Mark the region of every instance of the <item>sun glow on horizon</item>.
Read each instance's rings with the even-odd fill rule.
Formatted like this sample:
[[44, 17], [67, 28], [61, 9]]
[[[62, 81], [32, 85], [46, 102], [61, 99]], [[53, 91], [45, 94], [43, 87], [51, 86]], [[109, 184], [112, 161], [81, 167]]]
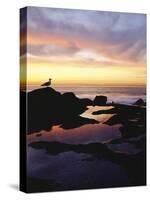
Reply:
[[39, 84], [43, 82], [49, 78], [50, 76], [53, 80], [53, 83], [58, 84], [76, 84], [81, 85], [85, 84], [90, 85], [110, 85], [119, 86], [123, 85], [132, 86], [142, 86], [146, 85], [146, 68], [142, 67], [137, 67], [136, 70], [136, 74], [135, 72], [135, 68], [128, 67], [128, 70], [122, 70], [123, 66], [119, 67], [120, 66], [114, 67], [116, 66], [107, 67], [103, 66], [99, 67], [85, 67], [63, 66], [59, 67], [58, 65], [51, 66], [47, 65], [42, 65], [37, 64], [31, 65], [33, 64], [28, 64], [27, 71], [27, 84]]

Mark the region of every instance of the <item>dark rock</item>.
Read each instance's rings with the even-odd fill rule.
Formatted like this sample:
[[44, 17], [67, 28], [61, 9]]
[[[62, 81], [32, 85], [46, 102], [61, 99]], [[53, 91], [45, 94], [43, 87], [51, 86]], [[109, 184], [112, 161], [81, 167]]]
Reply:
[[106, 143], [107, 145], [112, 144], [117, 144], [128, 143], [136, 145], [137, 148], [145, 151], [146, 145], [146, 138], [145, 134], [144, 134], [139, 137], [136, 137], [139, 135], [137, 134], [138, 135], [132, 134], [131, 133], [130, 137], [126, 137], [126, 134], [125, 137], [117, 138], [118, 139], [113, 139], [109, 141]]
[[39, 137], [43, 135], [41, 133], [38, 133], [37, 132], [36, 137]]
[[120, 115], [116, 114], [114, 115], [104, 123], [111, 126], [113, 125], [120, 124], [122, 123], [122, 117]]
[[88, 106], [93, 105], [93, 101], [91, 99], [85, 98], [81, 98], [83, 99], [80, 99], [81, 104], [85, 106]]
[[[63, 152], [72, 151], [76, 152], [77, 153], [82, 153], [91, 154], [97, 156], [101, 155], [100, 154], [104, 155], [103, 154], [107, 157], [108, 156], [113, 156], [113, 152], [108, 148], [107, 149], [107, 145], [99, 143], [80, 144], [68, 144], [55, 141], [56, 142], [50, 142], [40, 141], [38, 142], [33, 142], [28, 145], [31, 147], [37, 149], [45, 149], [47, 154], [53, 155], [57, 155]], [[118, 154], [121, 155], [123, 154]]]
[[75, 100], [76, 99], [77, 100], [78, 99], [73, 92], [65, 92], [67, 93], [63, 93], [62, 96], [64, 98], [70, 100]]
[[70, 92], [69, 92], [62, 94], [56, 91], [52, 88], [50, 87], [46, 87], [48, 88], [37, 89], [27, 93], [21, 93], [23, 97], [24, 96], [27, 95], [27, 107], [28, 113], [27, 111], [28, 122], [27, 133], [29, 134], [43, 130], [50, 130], [53, 125], [66, 124], [68, 128], [69, 124], [65, 122], [69, 119], [72, 119], [70, 127], [71, 125], [75, 126], [75, 127], [79, 126], [79, 124], [83, 125], [84, 124], [91, 123], [91, 122], [88, 118], [88, 123], [86, 119], [82, 120], [82, 118], [78, 118], [78, 116], [84, 112], [87, 108], [83, 101], [76, 97], [74, 93]]
[[111, 108], [113, 109], [106, 110], [102, 110], [96, 111], [92, 113], [93, 115], [106, 114], [113, 114], [117, 112], [117, 109], [115, 108]]
[[96, 105], [101, 106], [106, 105], [107, 99], [107, 97], [105, 96], [96, 96], [93, 102], [94, 107]]
[[146, 128], [143, 124], [143, 126], [140, 126], [132, 124], [127, 124], [129, 125], [125, 124], [127, 125], [119, 128], [119, 129], [121, 132], [123, 138], [127, 138], [136, 137], [140, 135], [145, 134], [146, 130]]
[[134, 105], [141, 106], [145, 106], [146, 105], [143, 99], [138, 99], [137, 101], [132, 104]]
[[53, 124], [59, 124], [61, 116], [60, 112], [59, 111], [61, 108], [60, 102], [61, 94], [53, 89], [49, 87], [41, 89], [38, 89], [27, 93], [27, 97], [28, 121], [28, 128], [27, 132], [30, 133], [42, 130], [49, 130]]
[[137, 126], [139, 124], [141, 125], [145, 123], [146, 119], [146, 109], [142, 107], [139, 107], [131, 105], [132, 106], [120, 104], [115, 104], [113, 108], [109, 110], [103, 111], [96, 111], [98, 112], [93, 114], [115, 114], [106, 122], [105, 123], [109, 125], [113, 125], [121, 123], [121, 124], [125, 125], [129, 125], [134, 123], [135, 125], [135, 122]]
[[63, 121], [63, 123], [60, 127], [64, 129], [70, 129], [80, 127], [86, 124], [95, 124], [99, 123], [99, 122], [93, 119], [86, 118], [79, 116], [75, 117], [73, 119], [71, 118], [69, 118]]
[[135, 144], [137, 148], [144, 149], [146, 152], [146, 137], [145, 134], [143, 138], [142, 136], [139, 140], [137, 140], [133, 143]]
[[49, 180], [39, 178], [31, 177], [27, 177], [27, 189], [26, 187], [27, 191], [25, 192], [29, 193], [40, 192], [44, 192], [55, 191], [60, 190], [60, 187], [62, 190], [62, 186], [61, 184], [49, 179]]
[[61, 109], [64, 114], [65, 114], [65, 119], [67, 116], [71, 117], [69, 116], [74, 116], [78, 115], [82, 113], [86, 110], [86, 105], [85, 107], [82, 103], [81, 105], [80, 99], [76, 97], [74, 93], [70, 92], [66, 92], [68, 93], [65, 93], [62, 95], [60, 104], [62, 105]]

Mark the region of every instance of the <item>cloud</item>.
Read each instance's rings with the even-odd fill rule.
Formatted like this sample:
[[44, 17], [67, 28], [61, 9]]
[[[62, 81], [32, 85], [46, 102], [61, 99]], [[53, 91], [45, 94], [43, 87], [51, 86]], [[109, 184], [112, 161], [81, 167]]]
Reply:
[[69, 55], [67, 56], [72, 55], [75, 53], [79, 50], [75, 45], [71, 44], [66, 48], [60, 47], [56, 45], [46, 44], [42, 44], [44, 45], [28, 45], [28, 52], [34, 55], [39, 56], [49, 56], [47, 57], [55, 56]]
[[[40, 56], [49, 56], [53, 55], [57, 56], [64, 55], [72, 56], [79, 52], [83, 49], [90, 49], [101, 56], [114, 61], [118, 60], [136, 62], [145, 62], [146, 46], [146, 16], [143, 14], [139, 14], [107, 12], [93, 11], [73, 10], [65, 9], [45, 8], [41, 8], [29, 7], [28, 14], [28, 34], [39, 38], [43, 44], [38, 44], [36, 45], [30, 44], [28, 49], [30, 53]], [[52, 36], [59, 39], [59, 41], [55, 42], [50, 39]], [[66, 47], [65, 44], [62, 48], [61, 41], [66, 41]], [[94, 56], [89, 58], [95, 60]]]

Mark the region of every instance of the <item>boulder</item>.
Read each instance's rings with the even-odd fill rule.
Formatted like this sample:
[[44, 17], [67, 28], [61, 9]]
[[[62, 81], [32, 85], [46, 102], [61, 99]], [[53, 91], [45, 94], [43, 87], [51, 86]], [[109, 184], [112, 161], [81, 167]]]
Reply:
[[53, 89], [54, 88], [46, 87], [48, 88], [37, 89], [27, 93], [27, 107], [28, 113], [27, 111], [28, 123], [28, 128], [27, 132], [30, 133], [37, 131], [43, 130], [49, 130], [54, 123], [58, 124], [60, 120], [61, 116], [60, 110], [61, 108], [60, 102], [61, 96], [61, 94]]
[[86, 106], [81, 103], [79, 98], [77, 98], [73, 92], [67, 92], [63, 94], [62, 93], [61, 102], [62, 107], [61, 109], [64, 114], [65, 118], [68, 118], [69, 115], [69, 117], [71, 116], [75, 116], [81, 114], [86, 110]]
[[[26, 95], [27, 97], [27, 110], [28, 110], [27, 114], [28, 122], [27, 133], [30, 134], [34, 132], [40, 131], [43, 130], [49, 130], [51, 129], [53, 125], [59, 125], [65, 122], [65, 124], [67, 119], [71, 119], [73, 120], [75, 119], [87, 109], [85, 104], [82, 103], [79, 98], [77, 98], [73, 92], [69, 92], [62, 94], [59, 92], [50, 87], [46, 87], [48, 88], [37, 89], [27, 93], [21, 93], [21, 96], [24, 96], [24, 100]], [[82, 122], [82, 124], [91, 123], [91, 121], [82, 121]], [[81, 123], [78, 123], [79, 126]]]
[[87, 106], [93, 105], [93, 101], [91, 99], [85, 98], [81, 98], [83, 99], [80, 99], [81, 104]]
[[106, 105], [107, 101], [107, 97], [105, 96], [96, 96], [93, 102], [94, 107], [96, 105], [101, 106]]
[[78, 116], [76, 117], [71, 118], [64, 120], [64, 121], [62, 125], [60, 127], [64, 129], [68, 129], [77, 128], [82, 126], [86, 124], [95, 124], [100, 123], [94, 119], [85, 118], [80, 116]]
[[138, 99], [137, 101], [132, 104], [134, 105], [141, 106], [145, 106], [145, 103], [143, 99]]

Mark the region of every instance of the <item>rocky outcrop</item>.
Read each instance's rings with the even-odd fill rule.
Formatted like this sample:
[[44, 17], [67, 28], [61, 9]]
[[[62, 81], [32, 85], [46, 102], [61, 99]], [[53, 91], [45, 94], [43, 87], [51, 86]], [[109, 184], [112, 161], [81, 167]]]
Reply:
[[107, 97], [105, 96], [96, 96], [93, 102], [93, 105], [95, 106], [98, 105], [96, 106], [101, 106], [106, 105], [107, 101]]
[[[27, 132], [28, 134], [39, 131], [44, 130], [50, 130], [53, 125], [59, 125], [59, 124], [63, 127], [69, 128], [70, 127], [77, 127], [84, 124], [91, 123], [96, 123], [96, 120], [90, 119], [88, 119], [78, 116], [88, 108], [85, 106], [89, 105], [90, 101], [81, 99], [81, 100], [77, 97], [76, 97], [74, 93], [70, 92], [69, 92], [62, 94], [59, 92], [50, 87], [46, 87], [48, 88], [37, 89], [30, 92], [26, 93], [27, 101], [27, 115], [28, 123]], [[71, 124], [67, 123], [68, 122], [72, 119]], [[22, 93], [21, 94], [25, 96], [25, 95], [26, 94]]]
[[90, 99], [86, 98], [82, 98], [81, 100], [80, 98], [80, 103], [85, 106], [92, 106], [93, 105], [93, 101]]
[[138, 99], [137, 101], [133, 103], [133, 105], [140, 106], [146, 106], [146, 104], [143, 99]]

